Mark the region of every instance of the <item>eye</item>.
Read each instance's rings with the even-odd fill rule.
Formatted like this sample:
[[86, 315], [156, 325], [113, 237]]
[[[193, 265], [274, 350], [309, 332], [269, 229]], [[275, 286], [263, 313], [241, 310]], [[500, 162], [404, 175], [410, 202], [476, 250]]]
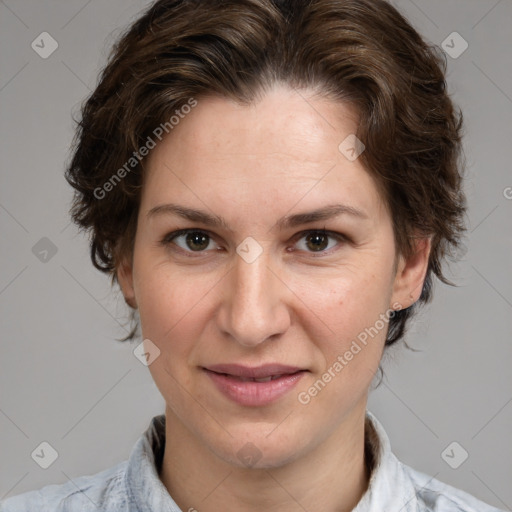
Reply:
[[211, 245], [213, 241], [209, 234], [205, 231], [194, 229], [185, 229], [168, 234], [162, 241], [163, 245], [168, 246], [172, 243], [176, 245], [181, 249], [187, 252], [203, 252], [208, 249], [212, 249]]
[[[307, 252], [320, 253], [328, 252], [340, 242], [346, 241], [346, 238], [342, 234], [321, 230], [310, 230], [312, 231], [307, 231], [300, 234], [299, 242], [304, 239], [304, 243], [297, 243], [298, 248]], [[331, 239], [332, 243], [329, 243]]]
[[[184, 229], [167, 234], [161, 242], [161, 244], [169, 248], [172, 244], [177, 246], [183, 251], [189, 254], [206, 252], [213, 249], [217, 246], [208, 232], [197, 229]], [[300, 233], [295, 237], [295, 246], [302, 251], [312, 253], [324, 253], [328, 252], [339, 243], [347, 241], [346, 237], [339, 233], [324, 230], [311, 230]]]

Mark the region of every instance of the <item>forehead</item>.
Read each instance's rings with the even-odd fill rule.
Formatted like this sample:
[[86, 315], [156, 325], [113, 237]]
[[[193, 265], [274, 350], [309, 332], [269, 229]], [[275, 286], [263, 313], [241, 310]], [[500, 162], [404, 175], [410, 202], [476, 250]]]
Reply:
[[259, 158], [284, 153], [287, 159], [305, 161], [320, 161], [328, 155], [333, 155], [340, 142], [340, 137], [344, 138], [357, 130], [358, 117], [354, 108], [350, 105], [332, 101], [309, 90], [296, 90], [284, 84], [275, 85], [250, 104], [240, 104], [223, 97], [215, 96], [201, 97], [192, 112], [184, 117], [168, 139], [176, 138], [176, 143], [193, 142], [206, 156], [221, 158], [227, 154], [232, 155], [243, 151], [245, 155]]
[[241, 105], [225, 98], [215, 97], [198, 98], [197, 104], [151, 152], [147, 161], [142, 206], [147, 210], [160, 203], [181, 198], [196, 206], [202, 202], [207, 205], [228, 200], [232, 203], [254, 211], [272, 207], [277, 200], [290, 209], [299, 200], [304, 207], [343, 201], [361, 209], [379, 209], [383, 206], [376, 185], [359, 160], [351, 161], [338, 149], [342, 142], [357, 131], [358, 114], [351, 106], [315, 95], [312, 90], [294, 90], [284, 85], [271, 89], [251, 105]]

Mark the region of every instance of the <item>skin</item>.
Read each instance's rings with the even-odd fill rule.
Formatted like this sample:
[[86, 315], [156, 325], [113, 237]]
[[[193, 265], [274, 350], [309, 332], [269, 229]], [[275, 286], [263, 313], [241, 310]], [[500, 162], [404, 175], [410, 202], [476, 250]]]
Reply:
[[[391, 218], [376, 185], [358, 159], [351, 162], [337, 149], [341, 141], [357, 130], [357, 115], [349, 106], [326, 99], [309, 90], [298, 91], [276, 84], [251, 106], [242, 106], [221, 97], [198, 98], [198, 104], [148, 156], [133, 253], [118, 266], [118, 277], [126, 302], [139, 309], [143, 337], [156, 345], [161, 353], [148, 368], [166, 402], [166, 446], [160, 478], [181, 509], [205, 512], [223, 510], [257, 511], [352, 510], [367, 489], [369, 476], [364, 463], [364, 420], [369, 388], [383, 353], [386, 331], [384, 327], [306, 406], [298, 400], [298, 393], [306, 391], [349, 349], [353, 340], [395, 304], [406, 308], [419, 298], [428, 263], [429, 239], [418, 239], [415, 253], [407, 260], [396, 254]], [[296, 387], [273, 404], [257, 407], [241, 406], [222, 395], [200, 368], [211, 364], [236, 363], [254, 367], [271, 362], [293, 365], [308, 370]], [[366, 218], [345, 215], [281, 230], [276, 223], [281, 217], [341, 203], [362, 211]], [[230, 229], [209, 227], [168, 213], [147, 215], [153, 207], [171, 202], [224, 217]], [[161, 241], [172, 231], [187, 228], [200, 229], [210, 235], [201, 252], [184, 236], [162, 245]], [[247, 237], [253, 237], [264, 251], [250, 264], [238, 255], [235, 248]], [[250, 468], [236, 454], [248, 441], [256, 447], [261, 458]], [[343, 234], [347, 239], [320, 238], [320, 252], [303, 231], [324, 230]]]

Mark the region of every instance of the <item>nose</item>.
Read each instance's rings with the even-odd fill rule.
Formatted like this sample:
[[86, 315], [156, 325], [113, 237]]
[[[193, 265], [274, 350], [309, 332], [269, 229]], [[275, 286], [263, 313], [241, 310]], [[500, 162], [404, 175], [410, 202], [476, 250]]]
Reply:
[[229, 335], [240, 344], [247, 347], [254, 347], [270, 339], [274, 339], [287, 331], [291, 323], [288, 301], [292, 293], [283, 281], [279, 277], [279, 272], [274, 269], [265, 251], [254, 261], [249, 263], [239, 256], [235, 256], [234, 266], [225, 278], [222, 294], [223, 301], [217, 319], [219, 327], [225, 335]]

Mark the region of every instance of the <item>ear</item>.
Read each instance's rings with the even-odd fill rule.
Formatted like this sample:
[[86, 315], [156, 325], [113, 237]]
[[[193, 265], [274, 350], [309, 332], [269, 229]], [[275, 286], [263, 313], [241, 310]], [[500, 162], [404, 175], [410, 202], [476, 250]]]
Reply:
[[409, 307], [417, 301], [421, 294], [428, 266], [431, 247], [431, 237], [419, 237], [414, 240], [413, 252], [407, 260], [402, 256], [399, 257], [394, 283], [391, 304], [401, 304], [400, 310]]
[[133, 283], [133, 264], [131, 258], [124, 258], [118, 266], [116, 271], [117, 279], [121, 288], [125, 301], [129, 306], [135, 309], [137, 308]]

